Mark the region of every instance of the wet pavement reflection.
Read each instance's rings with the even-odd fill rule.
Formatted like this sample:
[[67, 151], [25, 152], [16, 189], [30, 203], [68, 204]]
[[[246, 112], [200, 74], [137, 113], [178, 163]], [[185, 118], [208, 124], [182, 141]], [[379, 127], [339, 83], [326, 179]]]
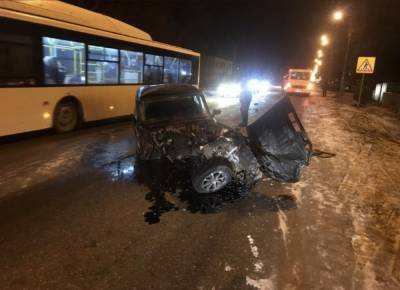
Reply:
[[135, 169], [135, 159], [134, 155], [130, 155], [109, 163], [105, 165], [104, 166], [103, 168], [110, 174], [112, 181], [130, 180], [134, 180], [136, 170]]

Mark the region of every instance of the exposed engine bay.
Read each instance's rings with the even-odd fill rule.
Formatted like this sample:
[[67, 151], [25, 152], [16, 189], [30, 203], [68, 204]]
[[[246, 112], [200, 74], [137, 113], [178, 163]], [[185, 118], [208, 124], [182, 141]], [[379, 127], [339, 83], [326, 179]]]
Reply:
[[253, 154], [244, 137], [240, 134], [238, 130], [233, 130], [215, 122], [205, 121], [206, 122], [182, 124], [178, 126], [168, 126], [147, 131], [146, 141], [141, 138], [144, 142], [140, 144], [142, 154], [141, 159], [147, 160], [167, 158], [171, 162], [181, 161], [190, 163], [192, 166], [197, 167], [201, 164], [214, 159], [225, 160], [231, 166], [236, 178], [254, 182], [257, 177], [261, 177], [261, 172], [257, 160]]

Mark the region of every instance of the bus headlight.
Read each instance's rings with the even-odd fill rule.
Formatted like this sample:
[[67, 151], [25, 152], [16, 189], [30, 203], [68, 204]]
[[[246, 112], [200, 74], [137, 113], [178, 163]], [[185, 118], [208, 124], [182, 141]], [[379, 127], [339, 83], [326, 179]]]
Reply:
[[291, 83], [287, 83], [284, 88], [286, 90], [290, 88], [291, 87]]
[[253, 93], [259, 90], [259, 81], [256, 79], [252, 79], [248, 81], [246, 85], [247, 85], [247, 89]]
[[241, 88], [240, 84], [230, 83], [226, 84], [220, 84], [217, 90], [217, 93], [220, 95], [227, 97], [238, 97], [242, 91]]
[[310, 82], [307, 86], [307, 90], [312, 90], [314, 87], [315, 86], [311, 83]]
[[264, 80], [252, 79], [248, 81], [246, 85], [247, 85], [248, 90], [250, 91], [254, 94], [264, 94], [268, 93], [270, 87], [270, 83], [266, 80]]

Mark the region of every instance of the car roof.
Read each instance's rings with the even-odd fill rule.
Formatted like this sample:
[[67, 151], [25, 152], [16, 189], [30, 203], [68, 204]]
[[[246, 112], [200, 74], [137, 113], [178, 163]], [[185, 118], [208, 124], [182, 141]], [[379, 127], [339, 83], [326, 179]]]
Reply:
[[163, 85], [159, 85], [143, 86], [138, 89], [137, 94], [137, 100], [142, 100], [140, 99], [155, 97], [159, 97], [163, 95], [183, 95], [189, 93], [195, 93], [202, 94], [202, 91], [196, 87], [192, 85], [184, 84], [165, 84]]

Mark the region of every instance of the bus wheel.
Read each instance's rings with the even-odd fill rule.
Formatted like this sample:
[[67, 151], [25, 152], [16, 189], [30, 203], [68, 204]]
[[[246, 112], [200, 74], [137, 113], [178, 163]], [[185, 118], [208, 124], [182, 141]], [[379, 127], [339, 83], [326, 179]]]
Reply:
[[63, 133], [72, 131], [78, 126], [79, 120], [78, 110], [76, 105], [72, 102], [62, 102], [57, 105], [57, 106], [55, 110], [54, 117], [54, 129], [59, 133]]

